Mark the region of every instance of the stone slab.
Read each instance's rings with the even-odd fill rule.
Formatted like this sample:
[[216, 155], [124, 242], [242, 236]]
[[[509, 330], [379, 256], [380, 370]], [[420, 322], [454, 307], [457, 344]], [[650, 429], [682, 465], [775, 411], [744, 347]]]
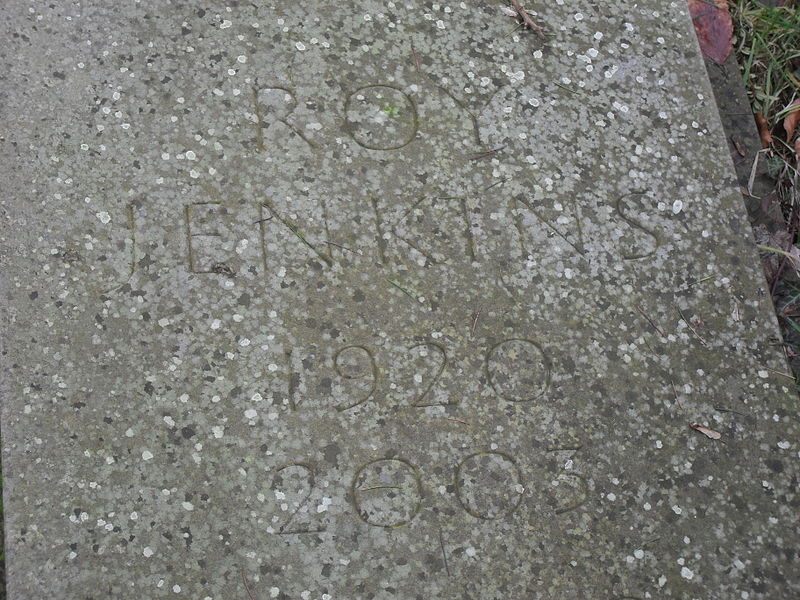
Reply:
[[433, 3], [357, 1], [345, 3], [7, 3], [4, 25], [2, 111], [3, 456], [9, 598], [229, 598], [372, 599], [789, 598], [798, 594], [797, 406], [744, 210], [712, 95], [683, 2], [583, 0], [530, 4], [547, 37], [519, 29], [496, 2]]

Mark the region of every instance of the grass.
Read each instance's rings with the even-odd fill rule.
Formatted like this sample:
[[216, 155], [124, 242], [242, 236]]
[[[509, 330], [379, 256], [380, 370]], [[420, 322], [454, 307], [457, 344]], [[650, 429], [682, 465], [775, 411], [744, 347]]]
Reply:
[[762, 114], [771, 131], [773, 140], [767, 153], [767, 162], [770, 174], [776, 181], [776, 188], [787, 222], [791, 225], [798, 212], [798, 182], [797, 157], [794, 150], [795, 135], [787, 140], [782, 121], [791, 112], [790, 105], [800, 97], [800, 7], [794, 7], [795, 0], [788, 0], [785, 6], [770, 6], [765, 3], [753, 0], [729, 0], [734, 26], [734, 48], [742, 70], [742, 74], [754, 114]]
[[785, 7], [770, 7], [760, 2], [751, 0], [738, 0], [731, 3], [736, 35], [734, 44], [755, 113], [762, 113], [767, 119], [780, 118], [788, 101], [794, 99], [800, 86], [800, 80], [795, 62], [800, 58], [800, 13], [795, 9]]
[[[797, 131], [789, 136], [783, 127], [784, 120], [792, 110], [791, 106], [800, 96], [800, 6], [796, 6], [797, 0], [762, 2], [754, 0], [728, 0], [734, 24], [734, 47], [754, 115], [763, 115], [761, 129], [771, 134], [771, 141], [764, 151], [768, 173], [775, 183], [771, 198], [778, 203], [789, 231], [791, 244], [797, 247], [800, 228], [800, 135]], [[800, 273], [796, 264], [786, 252], [792, 248], [788, 245], [775, 252], [782, 257], [783, 264], [770, 283], [774, 301], [784, 334], [784, 347], [797, 381], [800, 381]]]

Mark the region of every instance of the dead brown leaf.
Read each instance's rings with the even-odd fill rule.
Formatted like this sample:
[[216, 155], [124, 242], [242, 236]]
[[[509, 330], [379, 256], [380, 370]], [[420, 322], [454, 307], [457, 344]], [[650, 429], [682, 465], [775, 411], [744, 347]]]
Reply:
[[783, 125], [787, 135], [787, 140], [789, 143], [793, 139], [795, 131], [800, 121], [800, 99], [797, 99], [787, 107], [790, 111], [784, 119]]
[[764, 115], [759, 112], [754, 115], [757, 126], [762, 145], [762, 147], [767, 148], [772, 144], [773, 140], [769, 125]]
[[731, 135], [730, 139], [735, 148], [737, 153], [742, 157], [746, 157], [746, 151], [743, 145], [735, 136]]
[[722, 434], [718, 432], [701, 425], [695, 422], [690, 422], [689, 425], [691, 428], [705, 435], [709, 438], [715, 440], [719, 440], [722, 436]]
[[703, 55], [708, 59], [720, 64], [726, 61], [732, 50], [733, 23], [726, 0], [688, 0], [689, 8]]

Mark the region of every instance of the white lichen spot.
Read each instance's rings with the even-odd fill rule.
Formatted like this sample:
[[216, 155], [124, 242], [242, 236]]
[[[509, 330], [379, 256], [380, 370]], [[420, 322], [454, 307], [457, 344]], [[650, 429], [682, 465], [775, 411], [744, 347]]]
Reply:
[[105, 211], [101, 211], [101, 212], [96, 213], [96, 217], [104, 224], [108, 224], [111, 220], [109, 213]]
[[682, 566], [680, 573], [682, 577], [688, 580], [690, 580], [693, 578], [694, 574], [690, 569], [684, 566], [683, 568]]
[[326, 512], [328, 508], [332, 503], [332, 499], [327, 497], [323, 497], [322, 500], [321, 504], [317, 506], [317, 512], [319, 513]]
[[146, 450], [142, 452], [142, 459], [146, 461], [151, 459], [155, 456], [148, 450]]
[[149, 546], [143, 549], [143, 555], [148, 558], [152, 556], [153, 556], [154, 552]]

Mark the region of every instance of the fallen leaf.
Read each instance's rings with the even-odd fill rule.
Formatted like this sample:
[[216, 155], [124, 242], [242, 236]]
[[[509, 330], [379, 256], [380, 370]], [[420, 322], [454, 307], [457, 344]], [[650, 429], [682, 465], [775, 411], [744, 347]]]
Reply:
[[798, 124], [800, 124], [800, 99], [797, 99], [785, 109], [790, 111], [784, 119], [783, 125], [787, 135], [787, 141], [791, 142]]
[[711, 439], [715, 440], [719, 440], [722, 436], [722, 434], [716, 431], [710, 429], [695, 422], [690, 422], [689, 425], [691, 428], [702, 433]]
[[746, 150], [742, 144], [735, 136], [731, 135], [730, 139], [735, 148], [737, 153], [742, 157], [746, 157]]
[[731, 53], [732, 49], [733, 23], [728, 7], [727, 0], [688, 0], [689, 8], [703, 55], [708, 59], [720, 64], [725, 62]]
[[767, 148], [772, 144], [773, 140], [769, 125], [764, 115], [759, 112], [754, 115], [757, 126], [762, 145], [762, 147]]

